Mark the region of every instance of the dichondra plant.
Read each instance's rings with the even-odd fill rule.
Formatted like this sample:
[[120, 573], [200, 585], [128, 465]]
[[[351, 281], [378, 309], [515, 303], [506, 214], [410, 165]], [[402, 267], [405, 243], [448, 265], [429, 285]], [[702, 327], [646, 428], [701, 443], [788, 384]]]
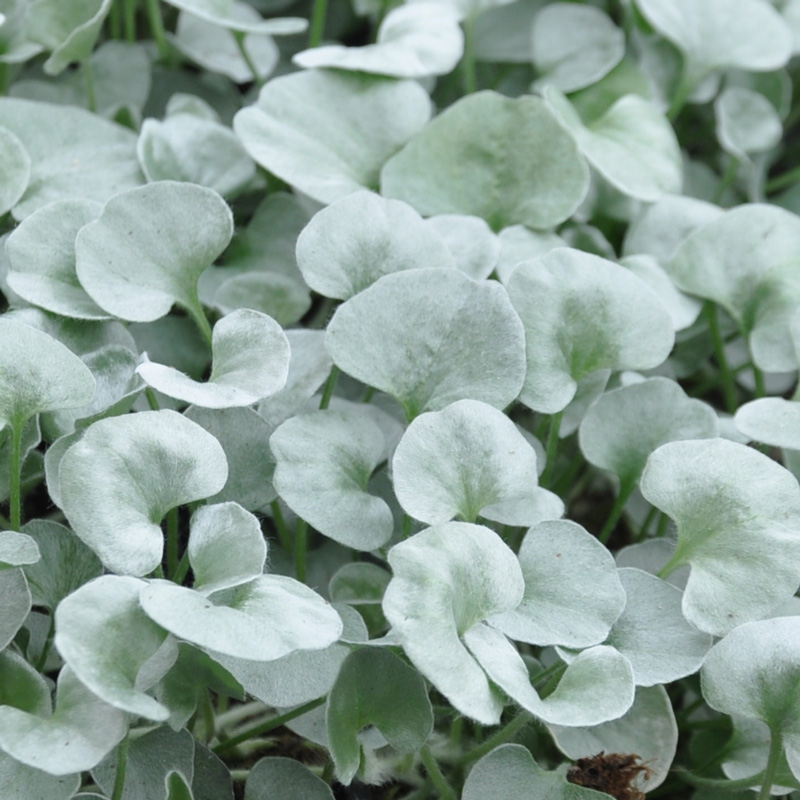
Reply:
[[0, 0], [0, 799], [5, 800], [418, 800], [765, 799], [800, 796], [800, 389], [800, 174], [796, 136], [800, 107], [793, 93], [800, 43], [799, 0], [330, 0], [88, 0]]

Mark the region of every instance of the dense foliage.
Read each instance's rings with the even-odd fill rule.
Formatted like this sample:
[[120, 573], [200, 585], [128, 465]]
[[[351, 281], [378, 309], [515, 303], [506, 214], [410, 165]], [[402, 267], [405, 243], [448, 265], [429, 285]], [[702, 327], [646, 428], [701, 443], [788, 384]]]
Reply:
[[716, 800], [800, 796], [800, 392], [800, 174], [794, 85], [800, 48], [800, 0], [329, 0], [0, 0], [0, 501], [0, 796], [5, 800], [331, 800], [335, 798], [486, 800], [668, 797]]

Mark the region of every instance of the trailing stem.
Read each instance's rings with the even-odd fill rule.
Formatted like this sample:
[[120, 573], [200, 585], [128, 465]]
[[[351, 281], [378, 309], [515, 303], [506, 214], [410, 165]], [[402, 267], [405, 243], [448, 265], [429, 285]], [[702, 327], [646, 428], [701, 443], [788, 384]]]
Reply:
[[429, 746], [425, 745], [420, 751], [420, 756], [428, 774], [438, 793], [439, 797], [443, 800], [456, 800], [456, 796], [453, 790], [448, 783], [431, 751]]
[[608, 540], [623, 512], [628, 500], [636, 485], [634, 480], [629, 480], [620, 484], [620, 489], [619, 493], [603, 528], [598, 536], [600, 542], [607, 544]]
[[721, 373], [723, 394], [725, 399], [726, 410], [731, 414], [735, 413], [737, 406], [734, 374], [730, 369], [724, 349], [724, 341], [721, 334], [715, 304], [711, 301], [707, 301], [704, 306], [704, 311], [708, 324], [714, 347], [715, 355]]
[[319, 408], [322, 410], [328, 409], [329, 405], [340, 371], [338, 367], [334, 365], [325, 384]]
[[539, 484], [543, 487], [548, 489], [553, 474], [558, 447], [560, 426], [563, 414], [563, 410], [551, 415], [546, 446], [546, 461], [545, 468], [540, 478]]
[[127, 761], [129, 742], [129, 734], [126, 734], [124, 738], [118, 747], [115, 780], [111, 800], [122, 800], [125, 784], [127, 765]]
[[10, 427], [10, 521], [12, 530], [19, 531], [21, 526], [21, 457], [22, 435], [24, 423], [12, 423]]
[[304, 583], [306, 578], [307, 532], [307, 522], [301, 518], [298, 518], [295, 533], [294, 552], [295, 558], [296, 578], [299, 582]]
[[308, 48], [317, 47], [321, 42], [323, 38], [325, 23], [327, 12], [328, 0], [314, 0], [312, 11], [312, 17], [309, 30]]
[[463, 81], [463, 87], [465, 95], [471, 94], [477, 91], [477, 81], [475, 51], [475, 19], [473, 14], [469, 14], [464, 20], [464, 53], [462, 61]]

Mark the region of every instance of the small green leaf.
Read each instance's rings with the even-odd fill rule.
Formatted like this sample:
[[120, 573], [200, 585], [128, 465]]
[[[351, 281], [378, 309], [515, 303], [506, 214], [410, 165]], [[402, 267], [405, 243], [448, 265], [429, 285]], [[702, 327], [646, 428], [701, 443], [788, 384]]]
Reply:
[[608, 796], [566, 781], [566, 765], [554, 771], [546, 771], [536, 763], [529, 750], [521, 745], [505, 744], [496, 748], [478, 761], [470, 772], [465, 784], [461, 800], [518, 800], [535, 797], [539, 800], [599, 800]]
[[30, 5], [27, 22], [28, 34], [31, 39], [44, 45], [52, 53], [42, 68], [47, 75], [58, 75], [73, 62], [87, 60], [92, 53], [104, 21], [111, 7], [112, 0], [88, 0], [84, 2], [72, 3], [65, 7], [59, 0], [35, 0]]
[[625, 608], [615, 622], [605, 643], [617, 649], [631, 662], [637, 686], [653, 686], [657, 684], [667, 684], [694, 673], [699, 669], [712, 642], [712, 637], [699, 631], [685, 619], [681, 611], [682, 591], [664, 581], [639, 569], [623, 568], [618, 572], [627, 596]]
[[427, 226], [415, 210], [403, 202], [385, 199], [372, 193], [359, 191], [345, 197], [318, 211], [298, 237], [296, 253], [298, 265], [308, 286], [315, 291], [328, 297], [345, 300], [365, 289], [384, 275], [409, 269], [447, 267], [456, 265], [444, 241], [431, 227]]
[[291, 17], [264, 19], [259, 17], [257, 21], [251, 13], [242, 13], [240, 8], [242, 4], [228, 0], [166, 0], [169, 4], [214, 25], [235, 31], [255, 33], [267, 35], [289, 35], [303, 32], [308, 26], [308, 21], [302, 18]]
[[200, 507], [192, 516], [187, 552], [194, 576], [194, 588], [206, 594], [246, 582], [262, 574], [267, 559], [267, 546], [258, 519], [236, 503], [230, 502]]
[[525, 594], [516, 609], [489, 618], [489, 623], [513, 639], [539, 645], [561, 645], [580, 648], [601, 643], [624, 608], [625, 592], [620, 582], [612, 555], [597, 539], [576, 523], [568, 520], [555, 520], [541, 523], [530, 529], [521, 544], [518, 555], [525, 582]]
[[153, 581], [142, 589], [139, 600], [144, 610], [154, 621], [180, 638], [208, 649], [239, 658], [261, 661], [272, 661], [298, 649], [321, 650], [336, 641], [342, 631], [342, 622], [335, 610], [315, 592], [292, 578], [275, 575], [261, 575], [245, 583], [213, 592], [208, 595], [164, 581]]
[[380, 170], [384, 163], [424, 126], [430, 115], [430, 101], [426, 92], [413, 80], [391, 81], [370, 76], [321, 70], [312, 70], [275, 78], [265, 85], [256, 104], [237, 112], [233, 125], [245, 148], [258, 163], [302, 192], [323, 203], [330, 203], [362, 188], [377, 189]]
[[641, 491], [646, 499], [673, 519], [677, 526], [677, 546], [669, 563], [661, 571], [662, 578], [684, 563], [692, 566], [682, 604], [684, 616], [699, 629], [720, 637], [740, 624], [767, 615], [794, 594], [800, 581], [800, 487], [792, 474], [765, 455], [743, 445], [722, 439], [676, 441], [663, 445], [651, 454], [641, 480]]
[[566, 93], [578, 90], [597, 82], [615, 67], [625, 54], [625, 35], [604, 12], [595, 7], [561, 2], [549, 4], [536, 15], [533, 30], [533, 62], [541, 76], [536, 84], [549, 84]]
[[701, 4], [691, 0], [636, 0], [637, 5], [650, 24], [682, 51], [684, 59], [684, 81], [691, 90], [713, 71], [724, 69], [738, 69], [756, 71], [770, 71], [780, 69], [789, 59], [792, 52], [792, 37], [789, 27], [771, 5], [757, 0], [705, 0]]
[[745, 623], [732, 630], [709, 651], [701, 670], [702, 694], [711, 707], [724, 713], [758, 719], [766, 723], [773, 737], [780, 737], [789, 766], [796, 779], [800, 780], [800, 662], [800, 620], [796, 617], [785, 617]]
[[42, 412], [82, 406], [90, 401], [95, 390], [95, 381], [90, 371], [72, 351], [51, 336], [27, 325], [4, 318], [0, 320], [0, 427], [7, 425], [18, 429], [30, 418]]
[[503, 287], [493, 281], [476, 282], [454, 269], [427, 269], [401, 272], [385, 276], [370, 287], [339, 306], [327, 328], [326, 347], [337, 366], [352, 376], [393, 396], [401, 403], [409, 420], [426, 410], [438, 410], [457, 400], [468, 398], [482, 401], [497, 408], [504, 408], [517, 397], [524, 378], [524, 350], [522, 325]]
[[387, 557], [394, 573], [383, 599], [384, 614], [392, 626], [392, 631], [412, 662], [461, 713], [484, 724], [498, 724], [503, 707], [501, 696], [477, 661], [464, 644], [462, 637], [485, 618], [516, 608], [524, 593], [524, 581], [518, 560], [497, 534], [484, 527], [462, 522], [449, 522], [422, 531], [392, 548]]
[[166, 395], [199, 406], [213, 409], [248, 406], [280, 390], [285, 384], [289, 368], [290, 346], [282, 328], [275, 320], [260, 312], [248, 309], [238, 309], [219, 320], [214, 326], [212, 333], [212, 369], [207, 383], [195, 381], [175, 368], [152, 362], [142, 363], [136, 370], [146, 383]]
[[633, 782], [634, 787], [642, 791], [650, 791], [661, 785], [667, 776], [678, 745], [678, 727], [670, 699], [664, 686], [637, 687], [634, 703], [623, 717], [589, 728], [548, 726], [558, 748], [572, 760], [595, 755], [600, 752], [629, 754], [636, 754], [649, 769], [648, 776], [641, 775]]
[[196, 318], [203, 315], [197, 297], [197, 281], [201, 273], [220, 255], [231, 239], [233, 228], [232, 213], [223, 199], [215, 191], [192, 184], [169, 181], [161, 181], [118, 194], [106, 204], [99, 218], [82, 227], [76, 239], [76, 270], [81, 283], [95, 302], [111, 314], [130, 321], [150, 322], [165, 316], [176, 302]]
[[154, 570], [161, 562], [164, 544], [159, 523], [168, 510], [176, 506], [213, 495], [221, 490], [227, 478], [227, 464], [224, 452], [217, 440], [196, 424], [173, 411], [162, 410], [105, 419], [91, 425], [81, 440], [72, 446], [62, 458], [59, 470], [61, 499], [64, 511], [75, 533], [94, 550], [109, 570], [140, 577]]
[[528, 369], [520, 400], [534, 410], [551, 414], [563, 410], [574, 396], [580, 379], [600, 369], [649, 369], [660, 365], [670, 353], [674, 340], [672, 322], [664, 306], [650, 287], [627, 270], [603, 258], [569, 248], [558, 248], [535, 260], [524, 262], [515, 269], [508, 283], [509, 296], [525, 327]]
[[[232, 130], [224, 125], [186, 113], [176, 113], [161, 121], [154, 119], [144, 120], [137, 145], [137, 152], [142, 169], [149, 182], [172, 180], [189, 182], [210, 188], [224, 196], [236, 195], [255, 175], [255, 165]], [[209, 152], [215, 153], [213, 158], [208, 157]]]
[[24, 194], [29, 182], [31, 174], [31, 159], [23, 144], [13, 132], [5, 128], [0, 128], [0, 215], [4, 215], [16, 205]]
[[396, 448], [392, 463], [393, 484], [399, 502], [408, 514], [428, 524], [443, 523], [459, 515], [464, 521], [473, 522], [480, 516], [512, 525], [531, 525], [551, 516], [558, 517], [563, 513], [563, 506], [557, 497], [537, 487], [538, 482], [536, 453], [509, 418], [493, 407], [475, 400], [460, 400], [439, 411], [429, 412], [414, 418]]
[[581, 450], [589, 462], [618, 476], [623, 486], [632, 486], [638, 482], [650, 454], [661, 445], [671, 441], [690, 439], [715, 438], [720, 434], [717, 416], [713, 408], [704, 402], [689, 398], [677, 382], [661, 377], [656, 377], [607, 392], [589, 409], [580, 427], [579, 439]]
[[89, 581], [102, 574], [103, 568], [100, 561], [91, 549], [87, 546], [69, 529], [52, 520], [35, 519], [23, 526], [23, 530], [36, 544], [42, 558], [24, 568], [31, 591], [34, 604], [54, 611], [62, 600]]
[[289, 758], [277, 757], [275, 758], [262, 758], [249, 772], [245, 786], [245, 800], [273, 800], [291, 787], [292, 800], [333, 800], [334, 796], [329, 786], [298, 761]]
[[501, 632], [481, 623], [472, 627], [465, 634], [465, 644], [484, 669], [489, 678], [526, 710], [547, 723], [574, 726], [590, 726], [621, 717], [632, 705], [635, 690], [632, 669], [627, 659], [611, 647], [599, 645], [585, 650], [572, 660], [552, 693], [543, 700], [531, 683], [528, 668], [516, 649]]
[[[178, 16], [174, 42], [181, 52], [197, 64], [211, 71], [228, 77], [236, 83], [248, 83], [255, 78], [252, 71], [237, 45], [234, 33], [230, 30], [208, 21], [192, 13], [182, 12]], [[273, 72], [280, 58], [280, 52], [274, 40], [268, 35], [251, 33], [244, 36], [242, 45], [258, 72], [256, 79], [264, 79]], [[232, 13], [255, 24], [262, 21], [255, 9], [244, 3], [233, 3], [231, 7]]]
[[615, 102], [598, 118], [584, 123], [576, 110], [558, 90], [552, 87], [546, 87], [545, 97], [550, 107], [575, 138], [581, 152], [593, 167], [614, 187], [628, 196], [651, 203], [665, 193], [677, 193], [681, 189], [683, 168], [680, 147], [675, 132], [665, 116], [652, 102], [633, 94], [624, 96]]
[[135, 578], [106, 575], [96, 579], [78, 589], [60, 603], [55, 614], [56, 629], [55, 644], [63, 658], [84, 685], [107, 703], [121, 710], [156, 721], [165, 721], [169, 715], [168, 709], [145, 693], [165, 674], [177, 657], [177, 648], [174, 642], [167, 642], [167, 633], [152, 622], [138, 604], [138, 596], [145, 583]]
[[375, 726], [398, 753], [414, 753], [423, 746], [433, 730], [433, 713], [424, 680], [421, 675], [389, 651], [378, 648], [363, 648], [350, 654], [341, 667], [338, 677], [329, 694], [326, 710], [327, 734], [338, 780], [348, 786], [359, 770], [362, 746], [357, 735], [367, 726]]
[[60, 672], [56, 692], [56, 709], [52, 716], [42, 718], [9, 706], [0, 706], [0, 748], [20, 762], [53, 775], [69, 775], [93, 768], [126, 735], [128, 728], [127, 714], [105, 703], [85, 687], [66, 665]]
[[589, 181], [588, 169], [574, 142], [542, 100], [533, 96], [511, 99], [489, 90], [467, 96], [452, 104], [410, 141], [404, 149], [386, 163], [381, 176], [381, 194], [406, 201], [424, 215], [459, 213], [483, 217], [494, 230], [518, 223], [534, 228], [550, 228], [570, 217], [585, 196]]
[[291, 418], [278, 427], [269, 440], [276, 463], [273, 482], [279, 495], [295, 513], [323, 534], [347, 546], [366, 551], [385, 545], [392, 535], [394, 524], [391, 510], [385, 501], [367, 491], [369, 479], [376, 468], [384, 459], [385, 440], [381, 431], [373, 421], [357, 410], [339, 411], [325, 410]]
[[135, 153], [136, 135], [131, 131], [80, 108], [6, 97], [0, 99], [0, 126], [6, 128], [25, 144], [31, 163], [30, 179], [25, 193], [11, 211], [15, 219], [20, 220], [47, 203], [65, 198], [80, 198], [104, 202], [117, 193], [141, 184], [143, 180]]
[[437, 2], [416, 2], [391, 8], [383, 19], [378, 29], [375, 43], [359, 47], [346, 47], [339, 45], [329, 45], [301, 51], [292, 57], [293, 63], [304, 68], [331, 68], [356, 71], [399, 78], [422, 78], [447, 74], [452, 71], [462, 57], [464, 46], [464, 38], [459, 22], [459, 14], [452, 8]]

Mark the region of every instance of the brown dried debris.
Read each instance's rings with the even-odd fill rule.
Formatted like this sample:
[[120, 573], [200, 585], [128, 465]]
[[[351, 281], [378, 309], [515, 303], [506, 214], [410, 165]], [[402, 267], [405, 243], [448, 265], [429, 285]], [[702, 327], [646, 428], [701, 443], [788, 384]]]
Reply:
[[578, 759], [567, 773], [566, 778], [571, 783], [603, 792], [619, 800], [645, 800], [645, 794], [632, 786], [633, 780], [643, 773], [646, 780], [652, 776], [652, 770], [642, 762], [640, 756], [634, 754], [606, 753], [602, 751], [594, 756]]

